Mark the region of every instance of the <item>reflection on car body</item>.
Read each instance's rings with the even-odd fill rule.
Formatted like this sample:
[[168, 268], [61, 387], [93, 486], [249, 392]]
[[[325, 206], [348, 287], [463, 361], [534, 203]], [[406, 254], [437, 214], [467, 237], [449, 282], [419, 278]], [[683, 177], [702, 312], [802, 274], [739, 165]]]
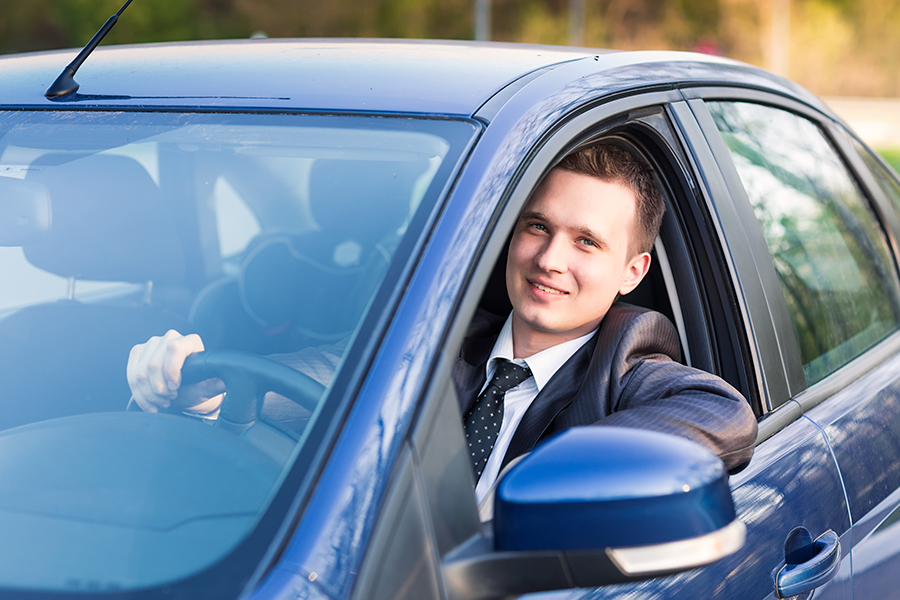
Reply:
[[[458, 42], [254, 41], [99, 48], [79, 73], [80, 90], [51, 101], [43, 95], [68, 53], [0, 57], [0, 273], [0, 379], [5, 383], [0, 418], [0, 518], [8, 543], [0, 548], [0, 589], [9, 595], [94, 593], [115, 596], [374, 598], [496, 597], [565, 587], [559, 597], [760, 598], [815, 588], [815, 598], [892, 597], [895, 550], [889, 541], [900, 502], [900, 399], [898, 250], [900, 190], [895, 176], [820, 101], [787, 81], [730, 60], [673, 53], [621, 53]], [[603, 139], [643, 157], [659, 173], [668, 208], [649, 277], [627, 300], [663, 313], [675, 323], [688, 364], [721, 376], [747, 397], [761, 425], [754, 459], [728, 482], [745, 544], [726, 558], [679, 575], [692, 565], [629, 568], [608, 556], [648, 557], [647, 545], [671, 553], [673, 538], [631, 546], [614, 535], [648, 534], [637, 521], [586, 530], [598, 546], [579, 555], [561, 530], [564, 513], [549, 502], [527, 508], [544, 527], [493, 530], [478, 520], [450, 368], [475, 309], [505, 300], [495, 273], [517, 214], [542, 176], [572, 149]], [[232, 409], [250, 414], [254, 424], [234, 433], [200, 419], [126, 412], [125, 360], [131, 346], [169, 329], [200, 333], [211, 352], [200, 369], [225, 369]], [[670, 486], [657, 504], [677, 515], [687, 472], [706, 474], [690, 484], [720, 498], [727, 475], [708, 455], [687, 449], [674, 476], [660, 457], [639, 459], [640, 434], [629, 432], [613, 453], [636, 470], [631, 510], [647, 509], [647, 480]], [[526, 492], [542, 496], [540, 459], [564, 447], [584, 462], [597, 518], [622, 498], [603, 494], [625, 482], [586, 451], [621, 438], [600, 432], [555, 439], [512, 470]], [[834, 532], [826, 554], [793, 564], [784, 547], [801, 527], [815, 540]], [[280, 371], [254, 355], [304, 352], [309, 352], [305, 371]], [[508, 546], [517, 534], [544, 546], [529, 554]], [[511, 485], [496, 505], [506, 512], [519, 500]]]

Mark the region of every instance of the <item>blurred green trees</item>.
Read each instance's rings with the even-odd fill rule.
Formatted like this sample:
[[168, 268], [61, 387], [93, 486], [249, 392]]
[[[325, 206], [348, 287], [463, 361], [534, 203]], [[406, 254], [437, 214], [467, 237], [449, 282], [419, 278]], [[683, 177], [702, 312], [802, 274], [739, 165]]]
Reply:
[[[630, 0], [585, 0], [583, 44], [589, 46], [629, 49], [704, 49], [777, 70], [820, 94], [900, 96], [900, 0]], [[135, 0], [104, 43], [247, 37], [260, 30], [271, 37], [406, 37], [463, 39], [472, 38], [475, 0], [248, 0]], [[0, 53], [82, 46], [124, 0], [0, 0]], [[568, 42], [569, 0], [492, 0], [492, 40], [561, 44]]]
[[894, 170], [900, 173], [900, 148], [886, 148], [880, 150], [880, 153], [885, 160], [892, 166]]

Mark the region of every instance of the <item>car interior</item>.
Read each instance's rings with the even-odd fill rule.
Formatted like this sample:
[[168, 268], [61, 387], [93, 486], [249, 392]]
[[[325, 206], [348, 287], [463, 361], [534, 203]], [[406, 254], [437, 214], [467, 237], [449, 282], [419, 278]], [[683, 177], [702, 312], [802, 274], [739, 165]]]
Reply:
[[[265, 223], [266, 205], [250, 208], [262, 222], [238, 252], [220, 257], [217, 244], [202, 238], [226, 218], [239, 219], [243, 214], [222, 215], [203, 197], [186, 202], [156, 183], [146, 167], [133, 157], [110, 154], [45, 153], [33, 162], [23, 183], [40, 189], [52, 215], [52, 229], [20, 247], [29, 270], [67, 281], [67, 296], [16, 308], [0, 319], [0, 335], [8, 342], [0, 346], [0, 377], [15, 394], [17, 407], [0, 415], [0, 429], [66, 415], [124, 410], [130, 395], [125, 376], [125, 364], [131, 347], [170, 330], [200, 334], [208, 350], [228, 349], [268, 355], [342, 342], [352, 334], [379, 285], [414, 208], [409, 192], [431, 166], [427, 160], [358, 160], [326, 157], [309, 162], [306, 226], [280, 227], [284, 212], [273, 211], [272, 222]], [[266, 173], [244, 167], [244, 173], [228, 170], [229, 160], [214, 167], [199, 161], [193, 177], [261, 178]], [[105, 284], [107, 290], [93, 293], [82, 290]], [[44, 365], [41, 377], [34, 378], [35, 365]], [[255, 198], [245, 194], [241, 202], [251, 204]], [[375, 194], [381, 203], [365, 202]]]

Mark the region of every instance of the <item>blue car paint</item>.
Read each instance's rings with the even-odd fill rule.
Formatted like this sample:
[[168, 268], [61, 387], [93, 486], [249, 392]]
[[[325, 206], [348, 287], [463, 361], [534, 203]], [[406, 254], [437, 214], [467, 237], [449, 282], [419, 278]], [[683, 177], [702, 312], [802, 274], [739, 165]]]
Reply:
[[[867, 557], [859, 565], [862, 570], [874, 570], [880, 565], [896, 564], [900, 549], [884, 542], [889, 532], [896, 537], [896, 529], [890, 532], [890, 526], [874, 535], [883, 522], [900, 510], [900, 473], [891, 457], [900, 450], [900, 358], [892, 356], [884, 363], [809, 411], [807, 415], [824, 429], [831, 443], [844, 480], [852, 518], [854, 553]], [[900, 575], [895, 570], [881, 567], [877, 586], [872, 586], [869, 576], [854, 578], [855, 597], [886, 598], [900, 585]]]
[[[388, 44], [373, 40], [327, 40], [297, 41], [272, 39], [222, 42], [187, 42], [135, 47], [99, 47], [78, 72], [79, 91], [75, 95], [51, 101], [33, 90], [47, 87], [74, 53], [70, 50], [39, 53], [7, 59], [0, 56], [0, 69], [4, 74], [4, 105], [56, 107], [117, 106], [158, 108], [296, 110], [469, 116], [495, 92], [524, 74], [553, 64], [583, 58], [585, 53], [562, 48], [537, 47], [522, 53], [523, 47], [503, 44], [467, 45], [456, 42], [424, 43], [409, 41]], [[402, 70], [395, 69], [399, 49], [404, 57]], [[473, 63], [481, 65], [476, 71], [467, 66]]]
[[747, 537], [744, 549], [710, 566], [683, 574], [632, 585], [612, 586], [587, 592], [582, 597], [586, 599], [639, 598], [716, 598], [775, 598], [774, 570], [784, 559], [784, 538], [795, 526], [804, 525], [815, 537], [831, 529], [841, 537], [844, 560], [836, 579], [815, 591], [817, 598], [848, 598], [850, 572], [849, 553], [849, 517], [838, 474], [821, 431], [807, 419], [799, 419], [782, 431], [782, 435], [769, 439], [758, 446], [751, 464], [742, 472], [732, 477], [730, 482], [738, 516], [747, 527]]

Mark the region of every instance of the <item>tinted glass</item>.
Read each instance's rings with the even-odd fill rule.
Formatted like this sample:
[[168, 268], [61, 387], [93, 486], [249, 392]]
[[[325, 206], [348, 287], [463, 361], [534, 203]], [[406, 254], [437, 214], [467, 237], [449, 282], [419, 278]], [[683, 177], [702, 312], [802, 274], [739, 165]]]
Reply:
[[[0, 403], [0, 587], [80, 592], [147, 588], [195, 576], [229, 554], [256, 527], [299, 452], [328, 397], [329, 388], [367, 314], [382, 308], [372, 303], [381, 285], [393, 286], [391, 263], [410, 259], [394, 253], [418, 236], [475, 130], [470, 123], [418, 119], [306, 116], [41, 111], [0, 113]], [[234, 356], [217, 372], [229, 387], [224, 406], [259, 418], [249, 429], [223, 427], [223, 418], [125, 411], [130, 394], [124, 371], [131, 347], [172, 329], [200, 334], [208, 350], [238, 350], [255, 355], [274, 355], [294, 368], [278, 382], [268, 363], [254, 366], [251, 355]], [[251, 403], [269, 389], [261, 410]]]
[[810, 384], [820, 380], [877, 343], [897, 328], [900, 287], [885, 237], [876, 216], [851, 175], [821, 130], [813, 122], [788, 112], [756, 104], [721, 102], [709, 104], [712, 115], [729, 149], [768, 244], [793, 323], [807, 380]]

